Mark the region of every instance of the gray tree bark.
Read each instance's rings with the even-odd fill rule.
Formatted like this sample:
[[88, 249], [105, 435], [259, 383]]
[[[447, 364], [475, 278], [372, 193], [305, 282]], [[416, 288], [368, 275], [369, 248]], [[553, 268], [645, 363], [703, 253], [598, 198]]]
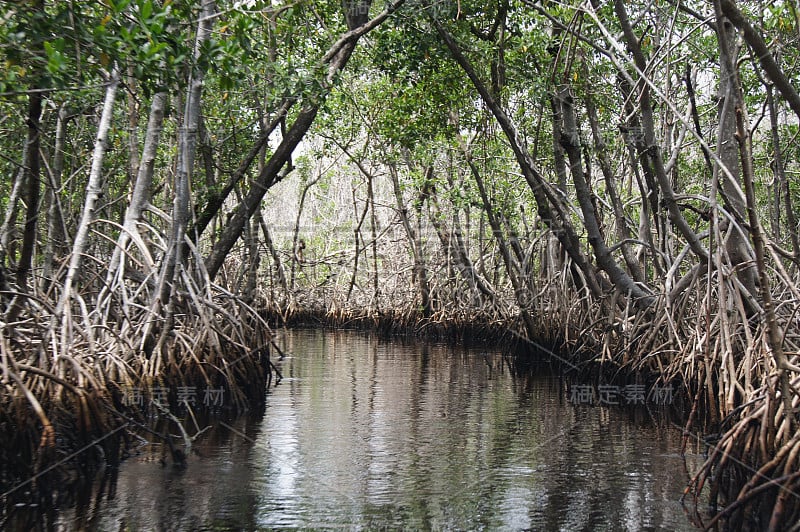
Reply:
[[398, 214], [407, 236], [414, 264], [413, 269], [413, 277], [417, 283], [420, 295], [420, 303], [422, 311], [424, 317], [429, 317], [432, 313], [433, 307], [423, 249], [419, 234], [412, 226], [405, 200], [403, 198], [396, 167], [393, 163], [388, 165], [390, 175], [397, 204]]
[[633, 237], [627, 225], [623, 204], [618, 193], [616, 179], [608, 156], [606, 143], [603, 138], [592, 97], [588, 96], [585, 100], [595, 149], [600, 167], [603, 174], [607, 192], [614, 212], [616, 237], [620, 243], [622, 253], [626, 264], [634, 280], [641, 283], [645, 283], [645, 278], [638, 260], [626, 241]]
[[[767, 85], [766, 89], [767, 93], [767, 105], [769, 109], [771, 134], [773, 149], [773, 156], [774, 174], [778, 181], [780, 193], [776, 195], [782, 196], [788, 229], [792, 245], [793, 259], [796, 266], [800, 267], [800, 239], [798, 235], [798, 221], [794, 209], [789, 187], [789, 182], [786, 175], [778, 126], [778, 115], [771, 85]], [[778, 230], [780, 225], [780, 206], [776, 207], [778, 221], [776, 225]]]
[[43, 288], [45, 292], [50, 288], [55, 262], [64, 250], [64, 243], [66, 236], [66, 231], [59, 193], [61, 189], [64, 163], [67, 124], [69, 117], [66, 104], [62, 104], [59, 109], [56, 121], [53, 160], [51, 168], [49, 181], [45, 194], [45, 203], [47, 207], [46, 221], [47, 225], [47, 241], [45, 247], [43, 270]]
[[[174, 185], [174, 196], [170, 237], [159, 280], [159, 292], [158, 297], [162, 306], [169, 302], [173, 285], [180, 275], [180, 271], [184, 265], [186, 249], [183, 244], [188, 225], [191, 199], [190, 186], [195, 159], [200, 117], [202, 90], [205, 73], [201, 68], [195, 67], [189, 81], [182, 126], [179, 131], [177, 168]], [[195, 61], [200, 58], [202, 45], [210, 38], [213, 24], [213, 16], [216, 9], [214, 0], [203, 0], [195, 41], [194, 50]]]
[[[156, 156], [160, 138], [168, 96], [166, 92], [157, 92], [152, 98], [140, 163], [131, 194], [131, 200], [126, 210], [122, 228], [112, 255], [106, 277], [106, 286], [112, 284], [114, 278], [120, 269], [124, 270], [124, 256], [132, 239], [145, 254], [146, 259], [150, 257], [139, 235], [138, 225], [142, 220], [144, 211], [149, 203]], [[147, 266], [152, 266], [152, 259]]]
[[[665, 169], [660, 147], [656, 141], [652, 102], [650, 96], [649, 86], [645, 82], [642, 87], [639, 102], [644, 149], [643, 156], [652, 168], [671, 222], [686, 240], [693, 253], [704, 262], [708, 261], [709, 255], [698, 236], [692, 229], [682, 214], [676, 200], [673, 188]], [[623, 36], [628, 50], [632, 53], [636, 67], [643, 76], [647, 69], [647, 62], [638, 40], [631, 25], [623, 0], [614, 0], [614, 8], [623, 31]]]
[[736, 62], [738, 57], [736, 41], [736, 32], [729, 20], [724, 17], [720, 9], [716, 7], [716, 25], [719, 48], [720, 76], [718, 91], [719, 100], [718, 109], [717, 150], [718, 159], [724, 169], [718, 164], [714, 165], [713, 177], [720, 185], [726, 208], [736, 221], [736, 224], [727, 224], [727, 243], [726, 248], [730, 262], [742, 284], [753, 297], [757, 295], [757, 273], [752, 262], [754, 257], [750, 254], [746, 236], [742, 228], [745, 214], [745, 200], [741, 187], [741, 173], [739, 147], [735, 139], [736, 125], [735, 89], [737, 82], [737, 71]]
[[88, 243], [89, 226], [94, 219], [94, 213], [97, 200], [103, 188], [102, 181], [102, 172], [104, 157], [108, 144], [108, 139], [119, 80], [119, 73], [115, 66], [111, 73], [109, 82], [107, 86], [93, 154], [91, 167], [87, 185], [83, 211], [78, 224], [71, 253], [70, 260], [60, 298], [56, 307], [54, 318], [65, 317], [63, 325], [67, 329], [69, 312], [67, 312], [69, 303], [72, 297], [72, 288], [81, 265], [83, 255]]
[[564, 88], [557, 94], [557, 101], [562, 111], [562, 130], [560, 134], [561, 143], [567, 155], [570, 169], [576, 190], [576, 194], [583, 216], [584, 225], [587, 231], [589, 243], [594, 251], [598, 266], [609, 275], [612, 284], [624, 294], [632, 298], [635, 306], [640, 310], [645, 310], [655, 302], [653, 295], [643, 289], [617, 264], [604, 240], [596, 214], [590, 186], [586, 180], [583, 168], [580, 138], [578, 133], [573, 105], [573, 98], [569, 88]]
[[752, 49], [767, 74], [781, 94], [800, 120], [800, 94], [794, 87], [773, 56], [760, 33], [752, 26], [737, 7], [735, 0], [720, 0], [719, 5], [722, 12], [734, 25], [742, 31], [745, 39]]

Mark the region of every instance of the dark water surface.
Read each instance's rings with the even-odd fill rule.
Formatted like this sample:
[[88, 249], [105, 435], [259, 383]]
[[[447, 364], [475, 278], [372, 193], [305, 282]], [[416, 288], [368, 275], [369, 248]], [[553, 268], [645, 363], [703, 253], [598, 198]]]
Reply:
[[115, 483], [95, 484], [78, 508], [62, 509], [55, 519], [56, 529], [127, 530], [245, 530], [282, 528], [593, 530], [692, 529], [678, 500], [687, 481], [678, 429], [643, 410], [572, 405], [560, 379], [547, 376], [513, 377], [500, 351], [472, 350], [420, 343], [385, 342], [359, 333], [301, 330], [285, 332], [280, 340], [289, 356], [278, 363], [286, 379], [268, 395], [264, 419], [242, 418], [217, 424], [196, 443], [202, 456], [192, 456], [186, 470], [159, 466], [160, 449], [148, 450], [122, 464]]

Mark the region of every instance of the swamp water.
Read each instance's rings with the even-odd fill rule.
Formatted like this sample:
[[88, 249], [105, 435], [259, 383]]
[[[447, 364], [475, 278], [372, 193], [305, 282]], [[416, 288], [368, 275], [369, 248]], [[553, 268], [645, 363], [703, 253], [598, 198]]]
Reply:
[[[162, 450], [148, 445], [114, 472], [76, 496], [77, 503], [40, 517], [47, 530], [251, 530], [283, 528], [578, 530], [693, 530], [678, 499], [687, 481], [679, 429], [646, 407], [601, 407], [572, 403], [561, 378], [545, 375], [514, 376], [500, 351], [448, 347], [444, 345], [381, 340], [358, 332], [294, 330], [284, 332], [278, 341], [288, 356], [277, 363], [285, 379], [269, 391], [263, 418], [211, 419], [212, 427], [200, 437], [185, 469], [159, 465]], [[689, 454], [687, 461], [694, 470], [703, 457]]]

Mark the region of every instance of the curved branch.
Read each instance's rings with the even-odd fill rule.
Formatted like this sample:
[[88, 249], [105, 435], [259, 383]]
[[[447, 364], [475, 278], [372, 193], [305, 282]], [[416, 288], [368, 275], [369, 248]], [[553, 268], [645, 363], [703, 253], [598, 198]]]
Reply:
[[800, 96], [774, 58], [761, 35], [749, 22], [737, 7], [734, 0], [721, 0], [720, 5], [725, 16], [742, 32], [747, 43], [757, 56], [762, 67], [781, 94], [798, 117], [800, 119]]
[[557, 237], [562, 247], [582, 272], [592, 294], [600, 295], [602, 291], [597, 276], [582, 251], [580, 240], [551, 187], [540, 173], [519, 132], [514, 124], [477, 74], [457, 43], [436, 18], [431, 18], [433, 24], [454, 59], [470, 79], [486, 105], [491, 111], [508, 139], [524, 177], [534, 196], [539, 214], [547, 226]]

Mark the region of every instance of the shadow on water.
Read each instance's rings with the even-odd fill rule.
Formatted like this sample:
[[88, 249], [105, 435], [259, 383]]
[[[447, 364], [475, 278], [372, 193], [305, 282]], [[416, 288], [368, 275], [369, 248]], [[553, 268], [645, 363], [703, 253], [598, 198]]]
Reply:
[[[564, 380], [544, 370], [516, 375], [501, 352], [425, 343], [386, 341], [364, 334], [340, 331], [298, 330], [284, 332], [280, 342], [288, 355], [279, 365], [285, 380], [270, 392], [263, 415], [211, 420], [211, 427], [198, 441], [185, 469], [159, 463], [164, 452], [160, 445], [144, 445], [117, 470], [112, 470], [53, 504], [49, 511], [20, 505], [4, 516], [10, 530], [205, 530], [342, 527], [346, 528], [599, 530], [692, 529], [678, 500], [688, 479], [685, 460], [680, 456], [681, 434], [658, 409], [647, 405], [609, 407], [572, 403]], [[688, 456], [689, 467], [697, 467], [702, 458], [696, 454]]]

